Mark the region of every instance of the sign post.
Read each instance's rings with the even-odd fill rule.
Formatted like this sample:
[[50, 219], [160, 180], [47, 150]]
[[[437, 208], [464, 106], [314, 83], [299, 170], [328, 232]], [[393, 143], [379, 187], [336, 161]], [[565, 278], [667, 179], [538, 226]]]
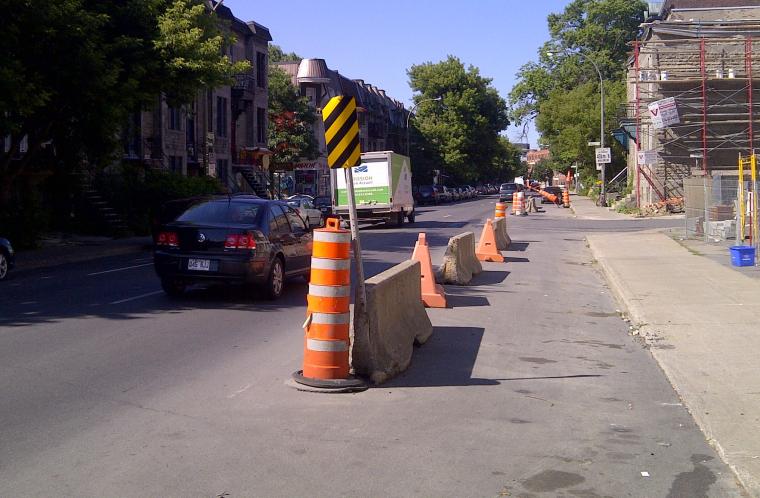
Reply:
[[344, 169], [345, 174], [349, 209], [349, 221], [353, 244], [354, 259], [358, 281], [357, 288], [357, 303], [363, 311], [366, 303], [366, 294], [360, 241], [358, 227], [352, 168], [359, 165], [361, 161], [361, 155], [358, 122], [356, 111], [356, 104], [353, 97], [337, 96], [330, 99], [322, 110], [322, 115], [324, 123], [328, 166], [332, 169]]

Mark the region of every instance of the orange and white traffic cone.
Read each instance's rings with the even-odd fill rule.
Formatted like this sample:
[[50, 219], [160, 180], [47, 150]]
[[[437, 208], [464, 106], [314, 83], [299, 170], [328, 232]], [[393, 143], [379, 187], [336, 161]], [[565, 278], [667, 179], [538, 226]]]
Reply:
[[518, 192], [514, 192], [512, 196], [512, 215], [522, 215], [522, 207], [519, 196]]
[[366, 389], [366, 385], [362, 380], [352, 377], [349, 373], [351, 275], [350, 270], [351, 231], [340, 229], [339, 219], [331, 218], [326, 221], [326, 227], [314, 230], [312, 255], [311, 274], [307, 299], [307, 318], [303, 327], [305, 329], [303, 369], [293, 374], [293, 380], [299, 384], [327, 391], [353, 391]]
[[421, 278], [421, 298], [425, 306], [433, 308], [444, 308], [447, 306], [445, 292], [443, 286], [436, 283], [430, 254], [425, 233], [420, 233], [413, 252], [411, 259], [420, 262]]
[[488, 218], [483, 229], [480, 240], [476, 249], [476, 258], [481, 261], [504, 262], [504, 259], [497, 247], [495, 233], [492, 220]]
[[570, 199], [569, 190], [567, 187], [563, 190], [562, 197], [563, 207], [565, 208], [569, 208], [570, 206]]
[[504, 218], [506, 215], [506, 204], [501, 202], [497, 202], [495, 206], [495, 211], [494, 218]]

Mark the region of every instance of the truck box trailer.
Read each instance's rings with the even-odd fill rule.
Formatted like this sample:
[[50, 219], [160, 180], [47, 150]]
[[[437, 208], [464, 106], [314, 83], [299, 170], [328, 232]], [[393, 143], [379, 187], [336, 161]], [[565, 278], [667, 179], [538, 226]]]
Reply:
[[[411, 223], [415, 219], [411, 169], [409, 158], [391, 151], [369, 152], [361, 154], [361, 164], [353, 168], [353, 179], [357, 212], [357, 216], [360, 221], [382, 221], [397, 226], [402, 225], [405, 217]], [[333, 214], [346, 221], [349, 217], [348, 194], [346, 186], [345, 172], [335, 168], [332, 172]]]

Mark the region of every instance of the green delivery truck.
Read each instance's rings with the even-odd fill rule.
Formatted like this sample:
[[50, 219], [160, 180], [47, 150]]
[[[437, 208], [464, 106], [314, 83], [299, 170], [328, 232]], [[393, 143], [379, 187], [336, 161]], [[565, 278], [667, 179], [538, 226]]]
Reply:
[[[361, 164], [353, 168], [353, 179], [358, 219], [362, 221], [382, 221], [400, 227], [406, 217], [411, 224], [415, 219], [411, 169], [409, 158], [391, 151], [361, 153]], [[344, 221], [349, 219], [348, 196], [346, 185], [345, 173], [342, 169], [333, 169], [332, 174], [333, 213]]]

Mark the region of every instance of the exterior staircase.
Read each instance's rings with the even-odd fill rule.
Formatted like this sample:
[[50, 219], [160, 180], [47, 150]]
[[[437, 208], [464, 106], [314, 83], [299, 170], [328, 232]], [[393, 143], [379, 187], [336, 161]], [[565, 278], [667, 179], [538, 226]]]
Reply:
[[245, 180], [252, 189], [256, 195], [265, 199], [269, 197], [266, 182], [265, 173], [256, 171], [251, 167], [246, 167], [244, 166], [239, 168], [239, 171]]
[[90, 173], [82, 171], [77, 174], [79, 181], [80, 190], [84, 199], [89, 206], [93, 208], [98, 217], [104, 222], [110, 233], [114, 236], [123, 236], [129, 232], [129, 228], [119, 214], [111, 207], [109, 203], [95, 187], [93, 184]]

